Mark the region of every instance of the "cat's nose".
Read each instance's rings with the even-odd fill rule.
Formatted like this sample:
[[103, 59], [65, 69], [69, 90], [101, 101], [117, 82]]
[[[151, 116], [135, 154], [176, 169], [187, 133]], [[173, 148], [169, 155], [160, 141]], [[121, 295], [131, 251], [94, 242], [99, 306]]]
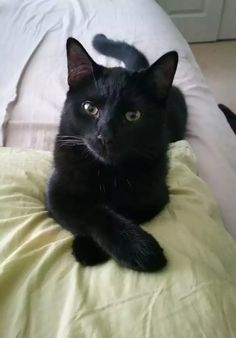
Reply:
[[97, 137], [98, 140], [103, 146], [105, 143], [104, 139], [101, 134], [98, 134]]
[[101, 134], [99, 134], [98, 133], [97, 138], [101, 143], [103, 139]]
[[104, 135], [99, 134], [98, 133], [97, 138], [101, 144], [105, 147], [107, 147], [111, 146], [112, 142], [113, 141], [109, 138], [102, 136]]
[[113, 142], [114, 134], [113, 129], [110, 123], [105, 124], [107, 125], [102, 124], [101, 126], [98, 126], [97, 134], [97, 138], [101, 145], [102, 144], [104, 146], [108, 146], [109, 148]]

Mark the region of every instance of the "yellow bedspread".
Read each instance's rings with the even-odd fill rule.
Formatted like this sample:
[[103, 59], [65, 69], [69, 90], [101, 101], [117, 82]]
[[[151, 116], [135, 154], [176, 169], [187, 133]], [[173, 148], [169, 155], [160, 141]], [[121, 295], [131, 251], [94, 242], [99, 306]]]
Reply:
[[145, 227], [159, 240], [167, 255], [169, 263], [168, 267], [160, 273], [146, 274], [136, 272], [120, 267], [112, 260], [102, 266], [85, 268], [76, 263], [71, 253], [72, 236], [68, 232], [62, 229], [48, 216], [44, 206], [44, 192], [45, 184], [51, 164], [51, 154], [46, 152], [26, 151], [7, 148], [0, 148], [0, 338], [114, 338], [199, 338], [236, 338], [236, 243], [225, 230], [214, 201], [206, 186], [196, 175], [196, 162], [191, 150], [184, 140], [171, 146], [169, 180], [171, 201], [162, 213]]

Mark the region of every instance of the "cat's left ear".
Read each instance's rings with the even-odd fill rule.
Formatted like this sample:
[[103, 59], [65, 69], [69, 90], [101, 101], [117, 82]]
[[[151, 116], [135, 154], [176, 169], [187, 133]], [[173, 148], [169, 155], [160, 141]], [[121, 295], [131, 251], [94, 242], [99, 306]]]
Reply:
[[66, 46], [67, 52], [68, 77], [68, 83], [70, 87], [73, 87], [80, 82], [80, 81], [85, 79], [93, 74], [96, 67], [99, 67], [93, 60], [82, 45], [75, 39], [73, 38], [68, 38]]
[[150, 67], [144, 71], [145, 73], [145, 78], [147, 82], [150, 89], [154, 89], [161, 100], [167, 97], [173, 81], [177, 67], [178, 61], [178, 55], [176, 51], [172, 51], [165, 54], [154, 63]]

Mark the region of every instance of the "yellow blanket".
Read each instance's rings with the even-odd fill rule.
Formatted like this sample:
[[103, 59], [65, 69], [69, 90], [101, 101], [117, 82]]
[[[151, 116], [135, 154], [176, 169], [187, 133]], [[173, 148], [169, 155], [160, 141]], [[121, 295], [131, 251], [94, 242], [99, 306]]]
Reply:
[[171, 201], [162, 213], [145, 227], [159, 240], [167, 255], [169, 264], [163, 272], [150, 274], [139, 273], [120, 267], [113, 261], [97, 267], [83, 267], [76, 263], [71, 253], [72, 236], [56, 224], [47, 214], [44, 207], [44, 188], [51, 162], [51, 154], [43, 152], [17, 150], [4, 148], [0, 148], [0, 338], [130, 338], [204, 338], [236, 338], [236, 244], [224, 228], [214, 201], [205, 184], [197, 177], [195, 159], [187, 143], [183, 141], [171, 146], [169, 180]]

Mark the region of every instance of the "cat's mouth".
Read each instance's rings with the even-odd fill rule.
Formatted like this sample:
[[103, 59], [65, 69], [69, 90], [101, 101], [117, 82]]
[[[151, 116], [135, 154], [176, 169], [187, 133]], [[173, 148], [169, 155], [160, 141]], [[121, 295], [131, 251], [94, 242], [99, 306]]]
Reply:
[[94, 144], [90, 142], [85, 142], [85, 143], [88, 149], [93, 156], [101, 161], [106, 163], [110, 163], [114, 162], [115, 157], [114, 152], [110, 146], [98, 144]]

